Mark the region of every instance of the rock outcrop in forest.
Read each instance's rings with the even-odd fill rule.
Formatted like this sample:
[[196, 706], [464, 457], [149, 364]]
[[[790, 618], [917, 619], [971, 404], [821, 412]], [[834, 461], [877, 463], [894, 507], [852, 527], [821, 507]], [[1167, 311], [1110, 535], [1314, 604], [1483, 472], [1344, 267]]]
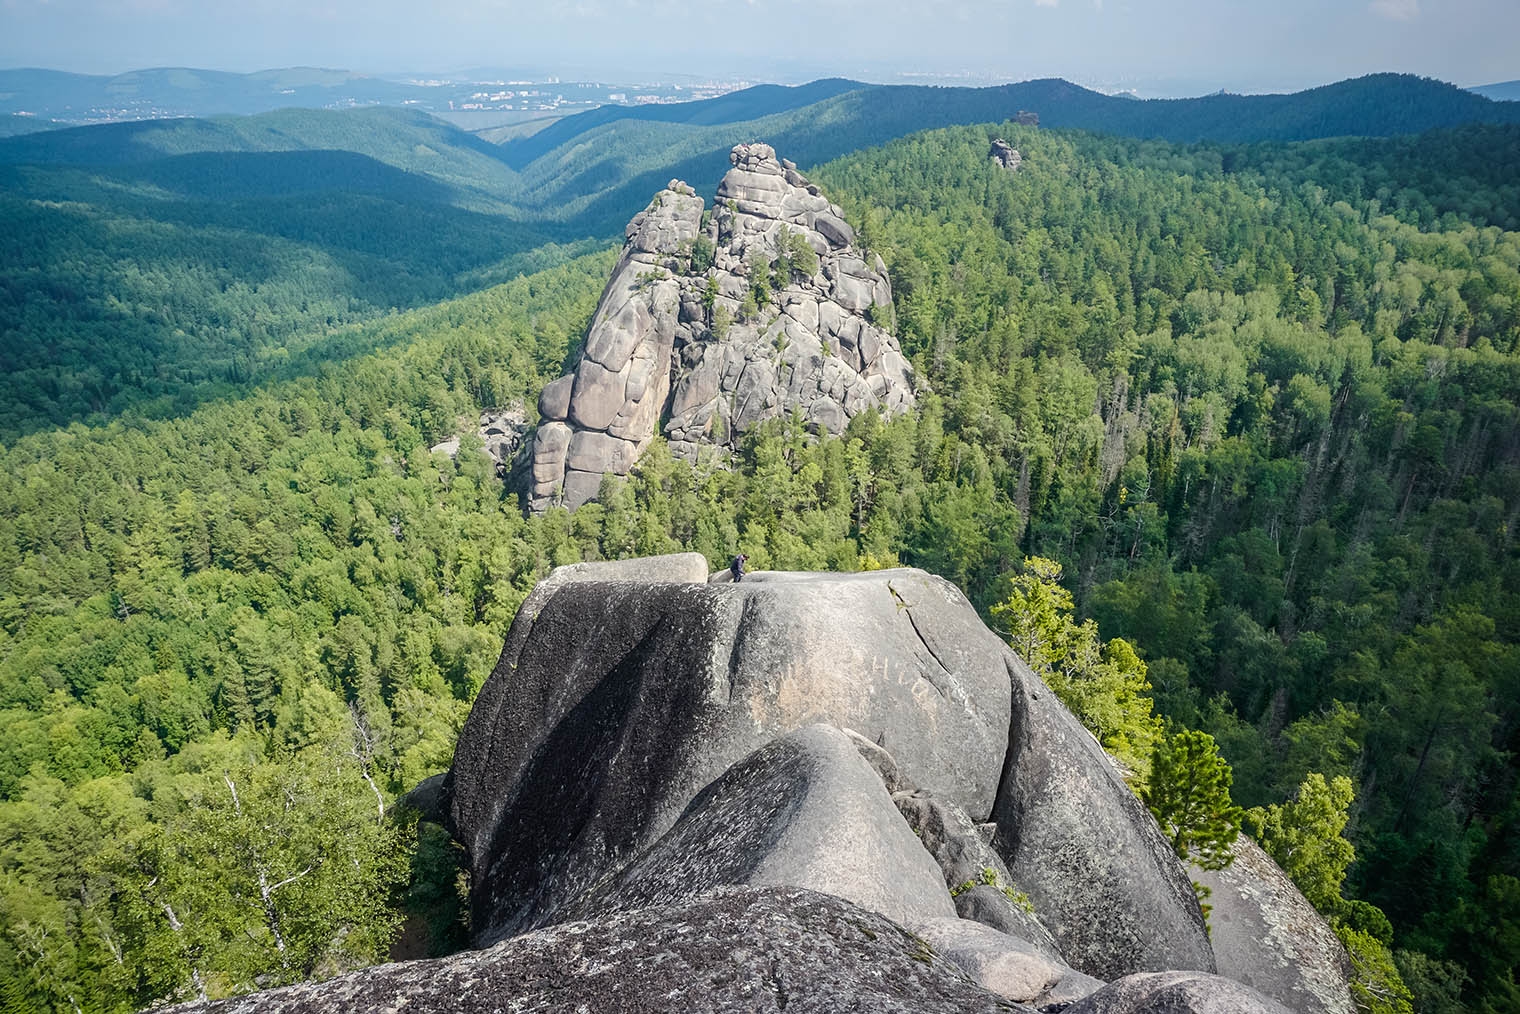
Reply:
[[989, 152], [989, 157], [992, 162], [999, 167], [1011, 171], [1019, 171], [1023, 161], [1021, 153], [1002, 137], [992, 140]]
[[473, 938], [480, 951], [395, 965], [188, 1010], [324, 1013], [383, 1002], [421, 1011], [558, 1010], [696, 1011], [981, 1010], [1281, 1014], [1288, 1009], [1338, 1014], [1351, 1008], [1344, 953], [1291, 883], [1259, 849], [1218, 889], [1229, 919], [1228, 952], [1217, 957], [1187, 871], [1101, 746], [946, 580], [910, 568], [851, 574], [757, 572], [736, 583], [709, 583], [705, 558], [692, 554], [558, 568], [525, 601], [462, 732], [448, 779], [427, 791], [469, 857]]
[[559, 502], [573, 508], [595, 497], [604, 474], [625, 475], [654, 436], [664, 433], [676, 455], [695, 459], [702, 447], [731, 448], [736, 436], [768, 418], [797, 412], [819, 432], [839, 434], [852, 416], [870, 407], [893, 414], [914, 404], [913, 374], [895, 339], [881, 324], [891, 318], [892, 296], [883, 263], [856, 247], [854, 231], [820, 190], [766, 144], [737, 145], [710, 211], [690, 187], [674, 179], [627, 226], [624, 251], [593, 315], [578, 366], [543, 389], [530, 465], [528, 501], [535, 512]]

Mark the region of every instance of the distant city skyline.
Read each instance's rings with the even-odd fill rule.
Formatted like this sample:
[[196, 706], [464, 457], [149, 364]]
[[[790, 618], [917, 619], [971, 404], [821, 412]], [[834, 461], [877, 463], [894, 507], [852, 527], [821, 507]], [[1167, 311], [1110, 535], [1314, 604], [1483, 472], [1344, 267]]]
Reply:
[[664, 0], [581, 0], [547, 5], [501, 0], [447, 0], [429, 6], [395, 0], [252, 0], [232, 6], [191, 0], [0, 0], [0, 67], [46, 67], [101, 75], [163, 65], [241, 71], [304, 65], [347, 69], [365, 73], [453, 73], [472, 66], [627, 79], [680, 75], [794, 82], [832, 75], [887, 82], [985, 83], [1057, 76], [1106, 91], [1133, 90], [1144, 96], [1188, 95], [1223, 89], [1246, 92], [1295, 90], [1381, 70], [1414, 73], [1472, 86], [1520, 78], [1520, 4], [1512, 0], [1298, 0], [1227, 4], [1212, 0], [957, 0], [937, 4], [894, 0], [713, 0], [693, 5]]

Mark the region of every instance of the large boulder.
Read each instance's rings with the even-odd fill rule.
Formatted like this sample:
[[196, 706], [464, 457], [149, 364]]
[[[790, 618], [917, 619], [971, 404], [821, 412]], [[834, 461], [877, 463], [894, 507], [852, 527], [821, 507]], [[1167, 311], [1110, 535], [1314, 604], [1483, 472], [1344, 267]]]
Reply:
[[836, 1014], [843, 1011], [870, 1011], [885, 1014], [989, 1014], [996, 1011], [1034, 1011], [1002, 1000], [969, 980], [960, 970], [892, 921], [835, 897], [789, 888], [727, 888], [697, 900], [553, 926], [480, 950], [437, 959], [381, 965], [322, 982], [304, 984], [236, 998], [174, 1007], [175, 1014], [347, 1014], [351, 1012], [405, 1011], [409, 1014], [521, 1014], [593, 1011], [605, 1014]]
[[909, 926], [924, 918], [953, 917], [955, 910], [935, 864], [901, 817], [877, 775], [844, 731], [820, 723], [782, 736], [743, 759], [697, 795], [671, 830], [627, 867], [615, 881], [576, 904], [573, 915], [639, 908], [689, 899], [720, 885], [781, 885], [801, 887], [839, 896]]
[[1339, 938], [1289, 878], [1256, 843], [1242, 833], [1233, 846], [1234, 862], [1222, 871], [1191, 869], [1194, 879], [1209, 888], [1211, 938], [1219, 973], [1249, 986], [1293, 1009], [1308, 1014], [1351, 1014], [1356, 1009], [1350, 989], [1351, 962]]
[[1112, 759], [1022, 660], [1009, 651], [1005, 657], [1013, 691], [1008, 755], [992, 820], [999, 826], [994, 843], [1019, 888], [1028, 894], [1042, 924], [1052, 932], [1067, 963], [1088, 974], [1107, 981], [1135, 972], [1172, 969], [1214, 971], [1215, 965], [1202, 914], [1190, 881], [1148, 810], [1125, 783]]
[[1064, 1014], [1289, 1014], [1288, 1010], [1275, 1001], [1233, 980], [1216, 975], [1173, 971], [1134, 974], [1115, 981], [1064, 1009]]
[[452, 770], [452, 828], [471, 858], [473, 919], [478, 940], [488, 942], [550, 922], [584, 891], [610, 878], [670, 828], [699, 791], [743, 757], [782, 733], [819, 722], [855, 729], [890, 752], [909, 777], [983, 819], [992, 808], [1007, 743], [1009, 690], [1004, 648], [952, 584], [907, 568], [861, 574], [751, 574], [740, 584], [708, 585], [693, 563], [692, 584], [596, 580], [594, 567], [535, 592], [512, 625], [501, 659], [480, 693], [460, 737]]
[[1092, 994], [1104, 986], [1103, 982], [1076, 971], [1053, 959], [1027, 941], [973, 921], [959, 918], [921, 920], [913, 924], [913, 930], [939, 955], [957, 965], [980, 985], [1006, 999], [1037, 1006], [1070, 1003]]

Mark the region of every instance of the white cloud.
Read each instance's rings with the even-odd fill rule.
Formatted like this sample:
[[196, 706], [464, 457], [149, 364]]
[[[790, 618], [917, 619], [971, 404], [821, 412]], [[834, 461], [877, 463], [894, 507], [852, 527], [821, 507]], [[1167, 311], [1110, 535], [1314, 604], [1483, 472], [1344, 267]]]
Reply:
[[1055, 7], [1059, 5], [1059, 0], [1035, 0], [1036, 6], [1049, 7]]
[[1410, 21], [1419, 15], [1419, 0], [1372, 0], [1369, 6], [1374, 13], [1393, 20]]

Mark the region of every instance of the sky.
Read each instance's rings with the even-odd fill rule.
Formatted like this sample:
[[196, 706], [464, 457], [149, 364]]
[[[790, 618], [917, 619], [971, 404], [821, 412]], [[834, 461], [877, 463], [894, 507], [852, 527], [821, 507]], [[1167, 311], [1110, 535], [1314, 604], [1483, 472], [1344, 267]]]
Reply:
[[91, 73], [113, 73], [153, 66], [185, 66], [240, 71], [292, 66], [323, 66], [373, 73], [448, 73], [474, 67], [534, 69], [580, 77], [687, 75], [790, 82], [835, 75], [882, 81], [934, 80], [913, 75], [971, 75], [976, 83], [1055, 76], [1110, 90], [1133, 88], [1149, 95], [1296, 89], [1378, 71], [1411, 72], [1468, 85], [1520, 79], [1520, 0], [687, 0], [436, 0], [432, 4], [395, 0], [0, 0], [0, 67], [42, 67]]

